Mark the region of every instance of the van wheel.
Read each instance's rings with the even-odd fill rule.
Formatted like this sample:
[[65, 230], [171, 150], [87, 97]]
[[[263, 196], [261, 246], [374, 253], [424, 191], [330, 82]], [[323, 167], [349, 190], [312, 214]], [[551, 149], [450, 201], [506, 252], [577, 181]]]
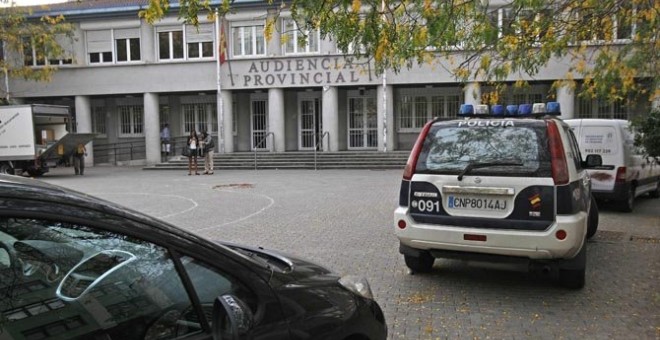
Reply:
[[599, 222], [599, 212], [597, 204], [595, 199], [592, 195], [591, 200], [591, 206], [588, 217], [587, 228], [587, 236], [586, 234], [587, 240], [591, 238], [596, 234]]
[[659, 181], [656, 186], [656, 189], [650, 192], [649, 195], [652, 198], [660, 198], [660, 181]]
[[5, 162], [1, 163], [0, 164], [0, 174], [6, 174], [13, 175], [14, 173], [14, 169], [7, 163], [3, 163]]
[[632, 212], [634, 207], [635, 191], [634, 187], [631, 187], [628, 192], [625, 199], [619, 203], [619, 207], [622, 212]]
[[433, 264], [435, 259], [427, 252], [423, 251], [420, 251], [419, 256], [415, 257], [408, 255], [404, 255], [404, 259], [407, 266], [410, 269], [414, 272], [422, 273], [426, 273], [431, 271]]

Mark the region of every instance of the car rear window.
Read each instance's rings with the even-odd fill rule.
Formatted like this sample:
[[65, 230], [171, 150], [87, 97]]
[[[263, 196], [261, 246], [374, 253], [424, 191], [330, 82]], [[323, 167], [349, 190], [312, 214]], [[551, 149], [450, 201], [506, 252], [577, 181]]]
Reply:
[[483, 167], [476, 167], [469, 173], [474, 174], [505, 176], [521, 176], [546, 177], [551, 176], [550, 162], [545, 121], [499, 120], [465, 120], [439, 123], [431, 127], [423, 145], [416, 167], [416, 173], [448, 174], [459, 174], [470, 164], [477, 165], [487, 163], [502, 163]]

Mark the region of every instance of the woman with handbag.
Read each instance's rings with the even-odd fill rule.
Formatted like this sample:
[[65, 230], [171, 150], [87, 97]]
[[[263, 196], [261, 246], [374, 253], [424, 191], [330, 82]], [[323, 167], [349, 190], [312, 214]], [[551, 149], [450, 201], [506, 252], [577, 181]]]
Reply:
[[200, 175], [197, 169], [197, 160], [199, 145], [199, 140], [197, 136], [196, 132], [193, 128], [190, 133], [190, 134], [187, 140], [188, 156], [188, 167], [189, 171], [188, 175], [192, 175], [192, 170], [194, 167], [195, 175]]

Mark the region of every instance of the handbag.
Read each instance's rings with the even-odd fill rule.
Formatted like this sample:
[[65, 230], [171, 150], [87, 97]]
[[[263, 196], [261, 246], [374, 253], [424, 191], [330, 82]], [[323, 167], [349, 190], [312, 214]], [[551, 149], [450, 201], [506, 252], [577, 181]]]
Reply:
[[191, 152], [190, 148], [186, 145], [187, 146], [183, 146], [182, 149], [181, 154], [186, 157], [190, 157], [191, 156]]

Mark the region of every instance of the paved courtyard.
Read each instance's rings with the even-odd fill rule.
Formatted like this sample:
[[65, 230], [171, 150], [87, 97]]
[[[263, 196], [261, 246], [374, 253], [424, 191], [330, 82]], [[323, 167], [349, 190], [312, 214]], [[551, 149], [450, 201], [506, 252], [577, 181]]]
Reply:
[[520, 268], [504, 268], [449, 260], [437, 261], [432, 273], [424, 275], [409, 275], [398, 249], [398, 242], [393, 233], [393, 213], [397, 200], [402, 171], [300, 170], [218, 171], [212, 176], [187, 176], [187, 172], [171, 171], [144, 171], [138, 168], [95, 167], [86, 169], [85, 176], [74, 176], [72, 168], [53, 169], [43, 180], [88, 193], [131, 207], [207, 237], [276, 249], [315, 261], [343, 274], [359, 274], [368, 277], [377, 300], [384, 309], [391, 339], [660, 339], [660, 200], [640, 198], [633, 214], [618, 213], [610, 207], [601, 207], [599, 232], [588, 244], [587, 287], [579, 291], [561, 289], [540, 275], [530, 274]]

